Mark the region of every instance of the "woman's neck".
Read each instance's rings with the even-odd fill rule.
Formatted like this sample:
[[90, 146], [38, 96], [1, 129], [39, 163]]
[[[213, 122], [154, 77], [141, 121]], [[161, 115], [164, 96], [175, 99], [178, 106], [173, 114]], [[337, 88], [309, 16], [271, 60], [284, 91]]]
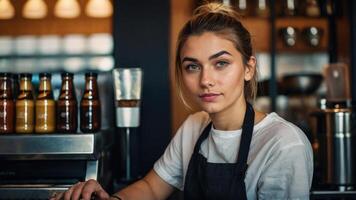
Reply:
[[[237, 130], [242, 128], [243, 123], [247, 106], [245, 101], [235, 106], [233, 106], [233, 107], [226, 110], [218, 113], [214, 113], [210, 114], [210, 118], [211, 118], [215, 129], [220, 130]], [[256, 124], [263, 120], [267, 115], [266, 113], [260, 112], [254, 109], [255, 113], [254, 124]]]
[[241, 129], [243, 122], [246, 110], [246, 102], [245, 101], [238, 103], [237, 104], [228, 108], [223, 111], [216, 113], [212, 113], [210, 114], [210, 118], [211, 118], [215, 129], [222, 130], [236, 130]]

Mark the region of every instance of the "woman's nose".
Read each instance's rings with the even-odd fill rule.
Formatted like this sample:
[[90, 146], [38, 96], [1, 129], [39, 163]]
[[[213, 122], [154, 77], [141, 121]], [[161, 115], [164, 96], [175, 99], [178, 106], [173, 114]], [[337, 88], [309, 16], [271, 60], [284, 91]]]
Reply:
[[202, 87], [206, 87], [209, 88], [214, 86], [215, 85], [215, 81], [214, 80], [213, 75], [210, 70], [206, 69], [203, 69], [201, 73], [200, 83]]

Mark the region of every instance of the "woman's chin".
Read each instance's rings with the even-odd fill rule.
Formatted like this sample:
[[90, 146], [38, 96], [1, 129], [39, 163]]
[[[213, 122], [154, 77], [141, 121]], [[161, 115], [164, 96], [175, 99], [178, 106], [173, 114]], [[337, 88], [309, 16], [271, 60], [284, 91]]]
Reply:
[[202, 110], [210, 114], [215, 114], [213, 113], [219, 112], [220, 109], [215, 105], [202, 105], [201, 108]]

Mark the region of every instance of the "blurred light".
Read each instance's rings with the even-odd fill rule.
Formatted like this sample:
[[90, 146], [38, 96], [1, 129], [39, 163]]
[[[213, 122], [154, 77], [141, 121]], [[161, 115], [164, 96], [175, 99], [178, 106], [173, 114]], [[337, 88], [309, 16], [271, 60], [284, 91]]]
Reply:
[[58, 1], [55, 6], [54, 11], [55, 16], [61, 18], [75, 18], [79, 16], [80, 14], [80, 6], [77, 0], [58, 0]]
[[114, 67], [114, 61], [113, 57], [109, 56], [100, 56], [98, 57], [94, 57], [90, 59], [89, 64], [89, 68], [93, 70], [105, 71], [109, 71], [113, 69]]
[[91, 17], [102, 18], [109, 17], [111, 16], [113, 12], [113, 8], [111, 3], [110, 0], [90, 0], [87, 5], [85, 11], [87, 15]]
[[25, 18], [32, 19], [40, 19], [46, 17], [48, 9], [46, 3], [42, 0], [28, 0], [25, 4], [23, 9], [23, 13], [22, 13]]
[[13, 6], [9, 0], [0, 0], [0, 19], [10, 19], [14, 17], [15, 13], [14, 7]]
[[64, 70], [66, 71], [75, 73], [85, 69], [87, 64], [85, 60], [85, 59], [78, 57], [71, 57], [64, 59], [63, 66], [64, 66]]

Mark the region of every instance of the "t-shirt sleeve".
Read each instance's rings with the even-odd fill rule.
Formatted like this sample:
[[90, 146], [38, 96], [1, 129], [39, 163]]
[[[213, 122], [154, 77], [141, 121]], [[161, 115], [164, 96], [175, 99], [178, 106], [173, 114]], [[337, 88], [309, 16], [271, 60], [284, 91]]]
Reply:
[[309, 199], [309, 193], [311, 185], [313, 173], [313, 159], [309, 147], [302, 144], [296, 144], [296, 145], [277, 150], [271, 157], [265, 166], [258, 182], [257, 194], [259, 199]]
[[175, 187], [181, 190], [183, 189], [183, 178], [182, 155], [182, 128], [180, 128], [167, 147], [164, 153], [160, 158], [160, 159], [156, 161], [153, 168], [158, 175], [166, 182], [174, 187]]

